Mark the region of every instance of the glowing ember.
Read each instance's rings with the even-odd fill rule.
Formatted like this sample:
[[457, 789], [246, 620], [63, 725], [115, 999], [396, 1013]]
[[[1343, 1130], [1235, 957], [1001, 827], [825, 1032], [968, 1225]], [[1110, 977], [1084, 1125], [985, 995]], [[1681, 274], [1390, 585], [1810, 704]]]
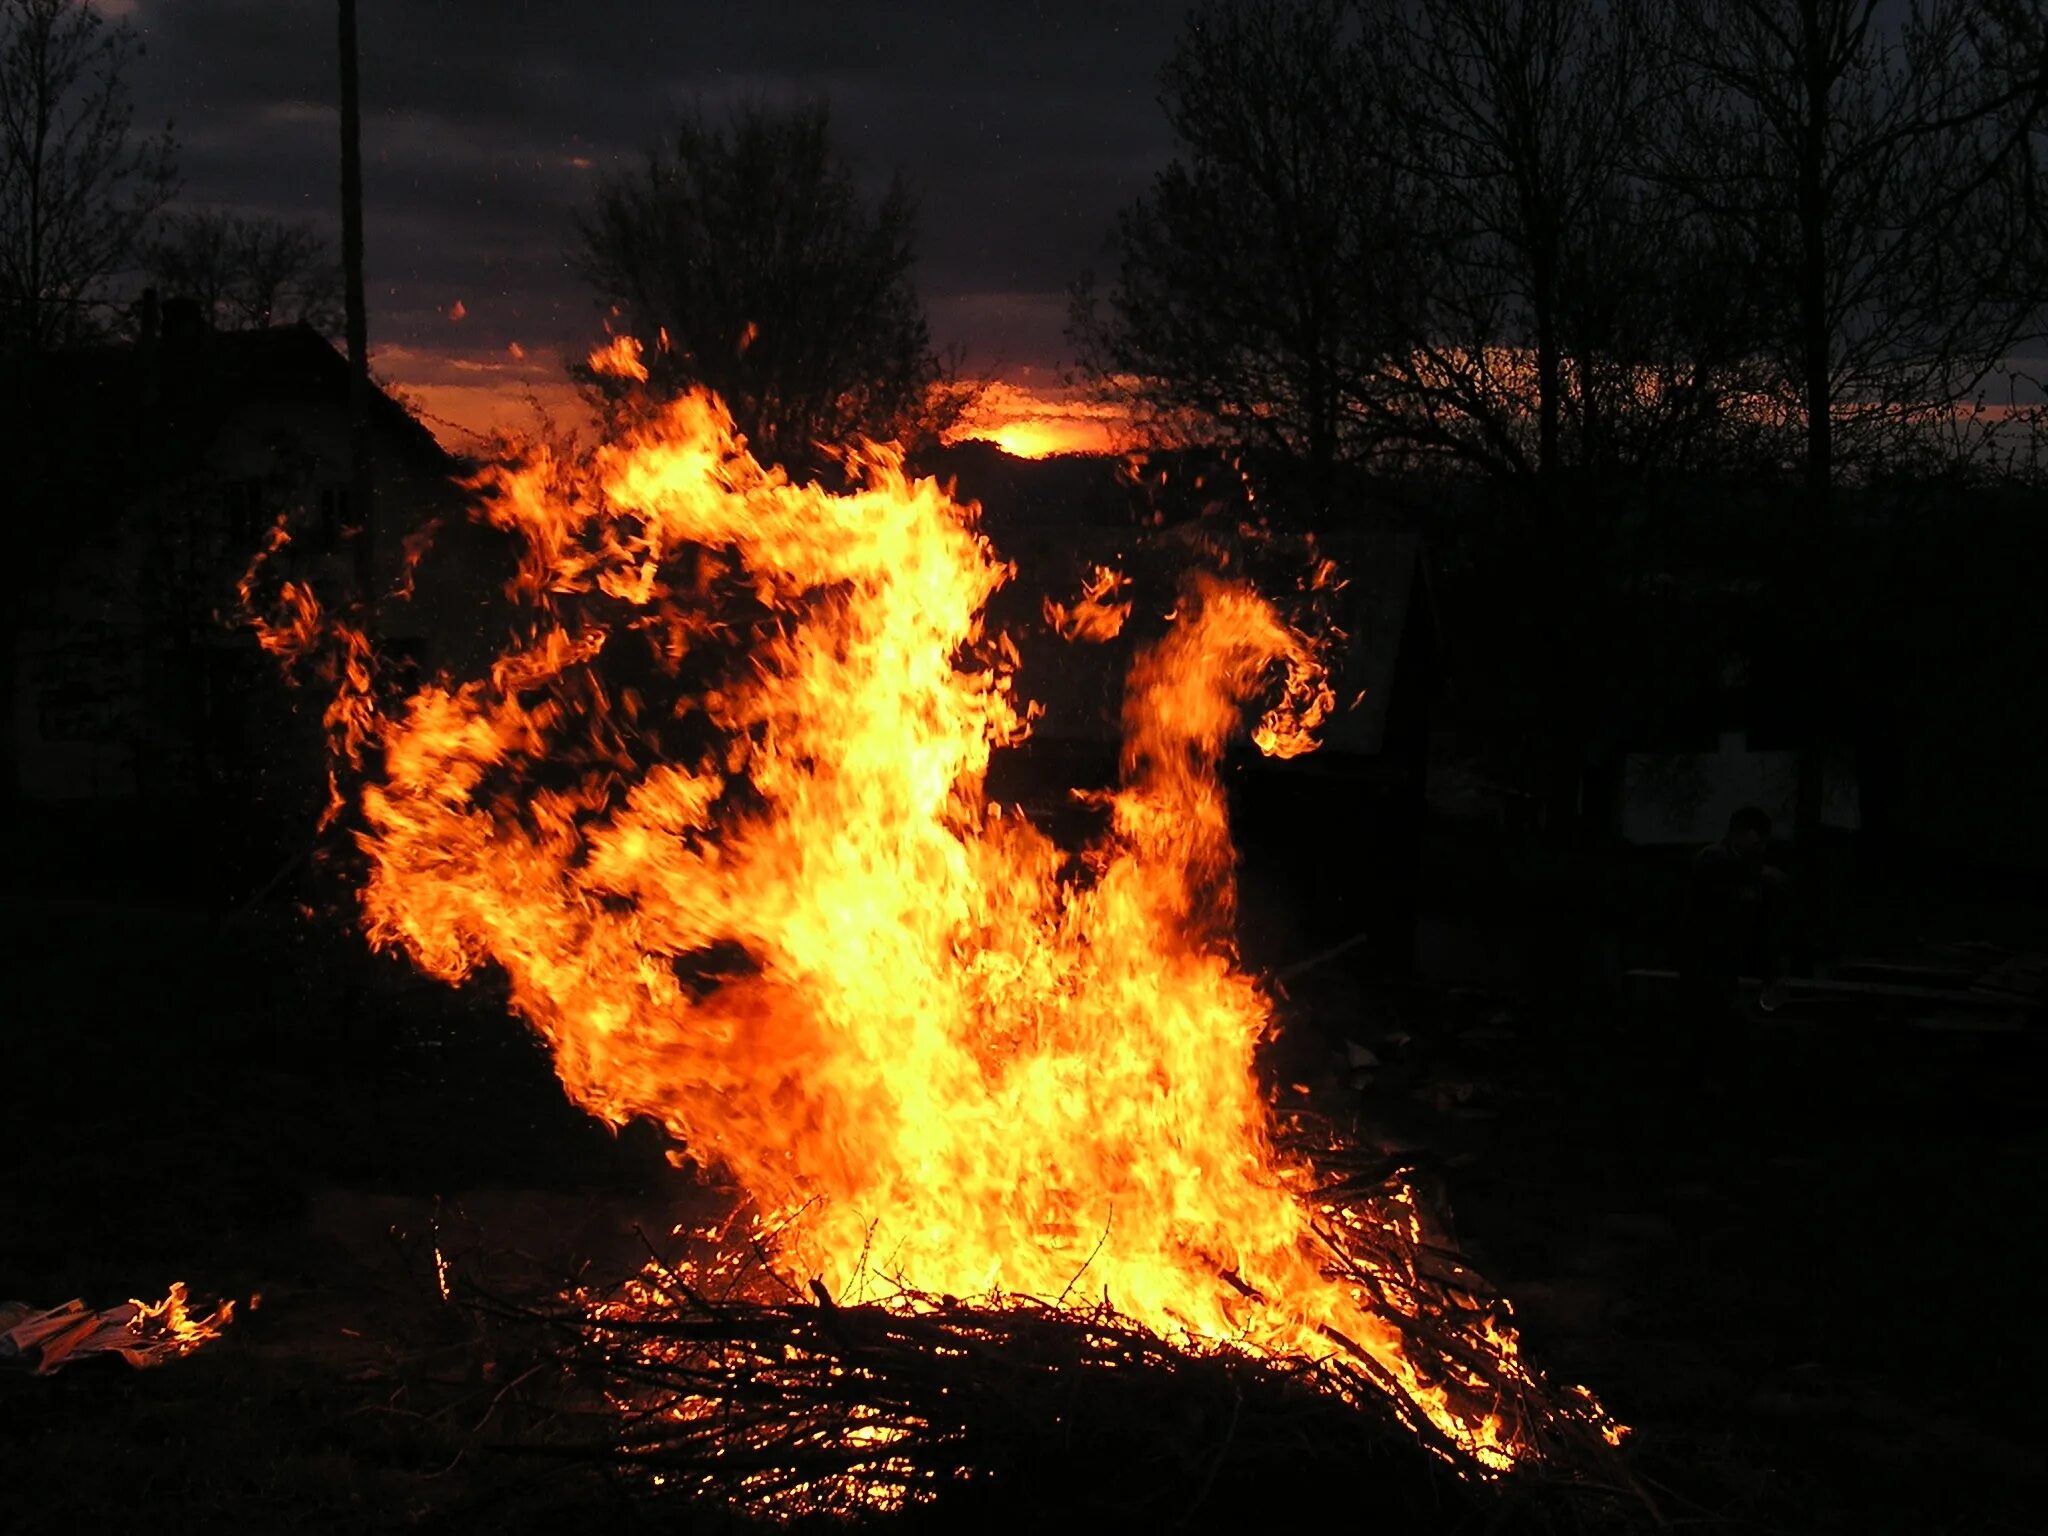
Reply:
[[[1234, 861], [1216, 763], [1250, 703], [1265, 703], [1251, 738], [1269, 754], [1304, 752], [1333, 702], [1315, 645], [1245, 585], [1207, 576], [1188, 583], [1167, 636], [1136, 660], [1126, 701], [1123, 787], [1105, 800], [1109, 828], [1076, 866], [1037, 828], [983, 794], [991, 752], [1024, 737], [1031, 711], [1013, 693], [1014, 648], [982, 630], [983, 606], [1009, 575], [964, 508], [881, 448], [860, 457], [861, 489], [836, 495], [755, 464], [717, 401], [692, 394], [582, 465], [535, 454], [484, 476], [485, 516], [523, 544], [514, 591], [532, 621], [483, 678], [440, 679], [377, 714], [360, 635], [345, 632], [327, 724], [338, 757], [382, 761], [359, 795], [369, 933], [450, 983], [496, 965], [576, 1102], [615, 1124], [645, 1114], [743, 1186], [784, 1275], [848, 1303], [910, 1296], [1102, 1301], [1170, 1339], [1308, 1359], [1343, 1354], [1482, 1468], [1504, 1469], [1529, 1452], [1490, 1404], [1405, 1352], [1398, 1308], [1331, 1260], [1330, 1232], [1354, 1218], [1314, 1199], [1314, 1168], [1279, 1149], [1252, 1067], [1270, 1003], [1231, 948]], [[1527, 1382], [1512, 1334], [1485, 1321], [1460, 1335], [1494, 1379]], [[1076, 633], [1122, 623], [1107, 571], [1071, 615]], [[309, 624], [290, 591], [265, 644], [303, 650]], [[632, 373], [639, 359], [617, 344], [594, 362]]]

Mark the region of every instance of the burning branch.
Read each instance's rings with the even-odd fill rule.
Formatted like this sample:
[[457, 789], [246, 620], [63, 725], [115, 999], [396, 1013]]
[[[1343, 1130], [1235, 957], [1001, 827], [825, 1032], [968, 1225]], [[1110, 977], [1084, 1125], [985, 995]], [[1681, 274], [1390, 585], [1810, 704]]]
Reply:
[[1516, 1442], [1543, 1448], [1505, 1482], [1483, 1487], [1458, 1476], [1466, 1448], [1409, 1407], [1369, 1354], [1341, 1337], [1318, 1359], [1164, 1337], [1103, 1301], [1071, 1304], [1009, 1295], [976, 1303], [906, 1290], [884, 1304], [839, 1305], [813, 1280], [811, 1302], [736, 1294], [777, 1267], [773, 1256], [730, 1248], [720, 1260], [655, 1261], [619, 1287], [578, 1293], [572, 1306], [533, 1311], [490, 1298], [471, 1304], [549, 1337], [567, 1373], [610, 1404], [602, 1437], [565, 1452], [627, 1469], [647, 1496], [708, 1502], [761, 1521], [877, 1515], [930, 1505], [957, 1523], [982, 1512], [1054, 1520], [1064, 1498], [1098, 1519], [1113, 1508], [1150, 1526], [1252, 1513], [1280, 1518], [1276, 1479], [1317, 1487], [1332, 1467], [1373, 1470], [1357, 1497], [1394, 1528], [1454, 1525], [1457, 1511], [1497, 1529], [1551, 1527], [1543, 1513], [1569, 1508], [1587, 1520], [1628, 1513], [1612, 1494], [1629, 1481], [1614, 1459], [1612, 1425], [1587, 1397], [1554, 1397], [1517, 1359], [1473, 1350], [1466, 1337], [1478, 1317], [1483, 1337], [1506, 1329], [1509, 1309], [1449, 1250], [1434, 1246], [1405, 1167], [1379, 1170], [1325, 1142], [1347, 1204], [1325, 1203], [1330, 1264], [1378, 1292], [1403, 1317], [1404, 1345], [1446, 1382], [1512, 1420]]

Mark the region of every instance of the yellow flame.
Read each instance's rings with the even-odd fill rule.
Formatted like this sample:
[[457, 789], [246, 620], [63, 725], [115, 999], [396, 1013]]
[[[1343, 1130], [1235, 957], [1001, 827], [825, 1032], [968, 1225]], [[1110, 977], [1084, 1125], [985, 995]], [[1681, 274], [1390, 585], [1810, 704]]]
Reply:
[[[638, 340], [628, 335], [617, 335], [607, 344], [589, 353], [588, 363], [594, 372], [644, 382], [649, 378], [648, 371], [642, 360], [642, 346]], [[666, 342], [665, 330], [661, 339]]]
[[[692, 393], [580, 465], [535, 453], [485, 475], [486, 516], [524, 541], [515, 590], [533, 621], [485, 676], [438, 680], [380, 716], [346, 646], [330, 739], [352, 761], [371, 730], [383, 765], [360, 794], [369, 932], [449, 982], [495, 965], [576, 1102], [613, 1123], [648, 1115], [744, 1186], [787, 1271], [850, 1301], [924, 1294], [1103, 1298], [1152, 1329], [1206, 1343], [1316, 1358], [1349, 1348], [1483, 1467], [1506, 1468], [1521, 1452], [1492, 1411], [1463, 1405], [1404, 1356], [1396, 1321], [1328, 1270], [1308, 1163], [1279, 1150], [1252, 1065], [1270, 1004], [1231, 946], [1234, 856], [1216, 764], [1251, 702], [1265, 702], [1252, 737], [1268, 753], [1305, 751], [1333, 701], [1316, 647], [1245, 584], [1207, 576], [1188, 583], [1169, 631], [1134, 662], [1124, 714], [1123, 783], [1081, 873], [1039, 828], [985, 800], [990, 754], [1025, 734], [1010, 645], [983, 632], [983, 607], [1010, 575], [964, 507], [933, 482], [908, 480], [893, 450], [868, 449], [860, 488], [837, 495], [756, 464], [715, 399]], [[605, 681], [600, 660], [666, 678], [676, 697], [665, 710]], [[1512, 1364], [1513, 1334], [1473, 1334], [1472, 1347]], [[1103, 571], [1089, 589], [1100, 613], [1118, 584]]]
[[184, 1282], [173, 1282], [163, 1300], [151, 1304], [132, 1298], [130, 1304], [137, 1309], [132, 1329], [137, 1335], [160, 1345], [175, 1354], [184, 1355], [219, 1337], [222, 1331], [233, 1319], [236, 1305], [230, 1300], [224, 1300], [210, 1312], [196, 1314], [190, 1306], [188, 1289]]

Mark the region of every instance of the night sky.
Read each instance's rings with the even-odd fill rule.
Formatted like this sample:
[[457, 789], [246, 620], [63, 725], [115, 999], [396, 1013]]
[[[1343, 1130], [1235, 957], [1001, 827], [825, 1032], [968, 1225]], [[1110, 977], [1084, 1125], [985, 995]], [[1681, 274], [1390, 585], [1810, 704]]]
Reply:
[[[1116, 209], [1142, 188], [1169, 152], [1154, 82], [1187, 8], [1185, 0], [980, 6], [942, 0], [859, 6], [829, 0], [749, 5], [603, 0], [360, 0], [367, 256], [373, 352], [380, 372], [440, 414], [472, 422], [528, 387], [556, 384], [562, 354], [580, 352], [601, 329], [594, 302], [564, 261], [573, 212], [607, 171], [632, 165], [681, 107], [827, 96], [843, 146], [876, 184], [900, 169], [921, 195], [920, 283], [938, 344], [964, 346], [970, 368], [1043, 389], [1063, 353], [1064, 287], [1097, 258]], [[172, 119], [183, 171], [183, 203], [318, 220], [337, 229], [334, 7], [330, 0], [109, 0], [144, 36], [148, 52], [135, 77], [141, 123]]]

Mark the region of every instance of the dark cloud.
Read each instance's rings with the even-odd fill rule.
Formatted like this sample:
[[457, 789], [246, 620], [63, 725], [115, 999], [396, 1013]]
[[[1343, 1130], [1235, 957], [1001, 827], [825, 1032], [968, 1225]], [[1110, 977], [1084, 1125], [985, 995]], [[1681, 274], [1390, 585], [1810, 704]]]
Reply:
[[[462, 299], [471, 346], [578, 346], [594, 327], [593, 307], [562, 259], [573, 212], [599, 177], [637, 158], [679, 107], [828, 95], [846, 148], [876, 181], [899, 169], [921, 193], [921, 278], [940, 341], [964, 343], [977, 364], [1044, 365], [1058, 357], [1064, 285], [1095, 258], [1116, 209], [1139, 189], [1168, 153], [1153, 82], [1186, 10], [1185, 0], [987, 5], [941, 0], [870, 6], [842, 3], [681, 4], [649, 0], [361, 0], [368, 273], [379, 339], [407, 347], [448, 345], [447, 307]], [[335, 192], [334, 9], [331, 0], [133, 0], [127, 8], [149, 47], [136, 83], [145, 119], [175, 119], [187, 200], [331, 220]]]

